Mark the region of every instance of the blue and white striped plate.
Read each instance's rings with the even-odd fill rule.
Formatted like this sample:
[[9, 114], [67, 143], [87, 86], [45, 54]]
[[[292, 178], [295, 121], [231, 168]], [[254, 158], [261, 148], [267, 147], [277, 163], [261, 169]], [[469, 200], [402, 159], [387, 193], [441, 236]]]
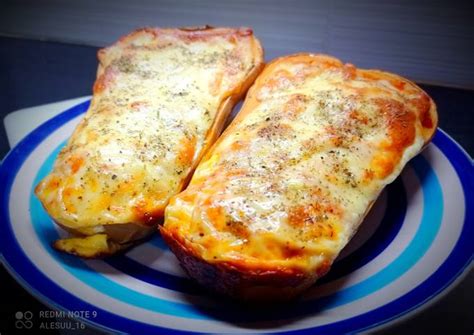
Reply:
[[37, 128], [15, 147], [3, 161], [0, 171], [0, 195], [1, 245], [2, 259], [6, 267], [27, 290], [50, 306], [63, 311], [91, 311], [84, 322], [102, 329], [138, 333], [164, 332], [168, 334], [185, 332], [222, 333], [262, 332], [328, 334], [358, 331], [381, 325], [418, 308], [441, 293], [471, 265], [473, 256], [474, 216], [474, 163], [461, 148], [440, 130], [424, 152], [411, 161], [397, 180], [386, 188], [351, 243], [343, 252], [329, 274], [298, 301], [262, 310], [234, 304], [208, 295], [186, 277], [172, 254], [158, 235], [125, 254], [104, 260], [83, 260], [56, 252], [49, 244], [64, 233], [50, 219], [33, 193], [34, 187], [50, 170], [57, 154], [88, 107], [88, 101], [66, 111]]

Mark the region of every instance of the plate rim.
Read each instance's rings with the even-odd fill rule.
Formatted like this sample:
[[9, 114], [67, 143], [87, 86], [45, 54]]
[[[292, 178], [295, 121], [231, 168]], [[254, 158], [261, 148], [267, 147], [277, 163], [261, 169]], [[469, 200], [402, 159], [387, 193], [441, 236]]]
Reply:
[[[72, 119], [86, 112], [91, 100], [86, 100], [66, 110], [44, 122], [33, 130], [8, 152], [2, 160], [0, 167], [0, 179], [15, 180], [17, 170], [13, 176], [4, 172], [5, 162], [8, 163], [18, 155], [22, 157], [28, 157], [43, 140], [56, 130]], [[378, 320], [374, 323], [365, 327], [352, 330], [357, 331], [373, 330], [388, 327], [413, 317], [438, 301], [449, 293], [469, 272], [473, 267], [473, 257], [472, 253], [464, 265], [446, 282], [422, 301], [388, 318]], [[4, 256], [4, 243], [0, 243], [0, 261], [11, 276], [27, 291], [37, 299], [49, 307], [59, 311], [69, 311], [69, 309], [50, 299], [47, 295], [40, 292], [17, 272]], [[435, 137], [444, 137], [445, 145], [452, 145], [454, 149], [450, 149], [471, 163], [466, 173], [472, 175], [464, 176], [469, 180], [470, 184], [474, 184], [474, 178], [472, 174], [474, 167], [474, 162], [466, 150], [441, 128], [437, 128], [437, 133]], [[118, 332], [117, 330], [84, 318], [78, 317], [80, 321], [95, 329]], [[5, 215], [3, 204], [8, 203], [11, 185], [0, 192], [0, 215]], [[190, 333], [183, 330], [150, 325], [155, 328], [165, 330], [170, 333]], [[459, 166], [465, 164], [454, 160], [448, 159], [460, 179]], [[469, 197], [474, 198], [473, 194], [466, 191], [469, 187], [461, 183], [466, 203]], [[303, 329], [284, 331], [286, 333], [308, 333], [313, 327]], [[463, 226], [467, 223], [468, 206], [466, 208]], [[18, 165], [22, 167], [24, 159]], [[461, 239], [457, 238], [455, 246]], [[116, 315], [122, 319], [126, 316]], [[444, 151], [440, 149], [447, 158]], [[277, 329], [276, 333], [280, 333]]]

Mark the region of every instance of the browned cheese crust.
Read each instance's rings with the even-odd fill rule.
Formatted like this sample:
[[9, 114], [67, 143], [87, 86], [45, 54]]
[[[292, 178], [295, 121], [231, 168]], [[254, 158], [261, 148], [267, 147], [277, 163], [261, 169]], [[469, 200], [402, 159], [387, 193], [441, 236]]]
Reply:
[[52, 172], [37, 185], [36, 194], [51, 218], [75, 236], [72, 240], [59, 240], [54, 245], [58, 250], [89, 258], [109, 255], [127, 247], [149, 235], [163, 219], [164, 210], [170, 198], [184, 189], [200, 159], [221, 133], [227, 116], [263, 68], [263, 50], [250, 28], [215, 28], [207, 27], [173, 29], [143, 28], [123, 37], [113, 45], [98, 51], [99, 66], [90, 107], [56, 160]]
[[336, 257], [352, 237], [384, 187], [395, 179], [409, 160], [419, 153], [431, 139], [436, 129], [437, 121], [436, 107], [430, 97], [415, 84], [399, 76], [378, 70], [364, 70], [325, 55], [297, 54], [277, 59], [268, 65], [250, 89], [240, 113], [201, 161], [187, 189], [171, 199], [165, 214], [165, 223], [159, 230], [190, 276], [209, 289], [238, 299], [253, 300], [279, 300], [292, 298], [313, 284], [329, 270]]

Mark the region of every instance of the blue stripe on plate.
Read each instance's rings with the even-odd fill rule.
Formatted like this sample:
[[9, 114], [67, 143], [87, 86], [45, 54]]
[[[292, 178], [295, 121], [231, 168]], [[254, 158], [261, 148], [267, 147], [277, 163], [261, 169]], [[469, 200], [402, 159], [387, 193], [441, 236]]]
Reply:
[[204, 295], [205, 293], [202, 288], [198, 287], [198, 285], [188, 278], [180, 277], [157, 270], [148, 267], [123, 255], [119, 255], [107, 258], [104, 262], [121, 272], [147, 283], [183, 293], [195, 295]]

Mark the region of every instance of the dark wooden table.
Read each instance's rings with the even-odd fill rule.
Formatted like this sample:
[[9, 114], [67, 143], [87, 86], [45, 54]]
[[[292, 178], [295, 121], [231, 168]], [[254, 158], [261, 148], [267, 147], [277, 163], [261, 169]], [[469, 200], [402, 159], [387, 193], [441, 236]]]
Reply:
[[[92, 85], [95, 78], [97, 63], [96, 56], [97, 48], [69, 44], [0, 37], [0, 116], [2, 120], [8, 113], [18, 109], [91, 94]], [[402, 321], [389, 329], [378, 332], [382, 334], [472, 334], [474, 330], [474, 316], [472, 312], [474, 305], [474, 276], [472, 272], [455, 288], [441, 299], [410, 319]], [[474, 155], [474, 91], [421, 84], [424, 89], [432, 96], [438, 107], [440, 127], [446, 131], [465, 148], [470, 155]], [[16, 311], [32, 310], [35, 315], [49, 309], [27, 293], [5, 270], [2, 265], [0, 269], [1, 308], [0, 319], [0, 334], [10, 334], [15, 332], [14, 323]], [[4, 128], [0, 126], [0, 157], [4, 157], [9, 150]], [[56, 333], [56, 331], [48, 331], [47, 333]]]

